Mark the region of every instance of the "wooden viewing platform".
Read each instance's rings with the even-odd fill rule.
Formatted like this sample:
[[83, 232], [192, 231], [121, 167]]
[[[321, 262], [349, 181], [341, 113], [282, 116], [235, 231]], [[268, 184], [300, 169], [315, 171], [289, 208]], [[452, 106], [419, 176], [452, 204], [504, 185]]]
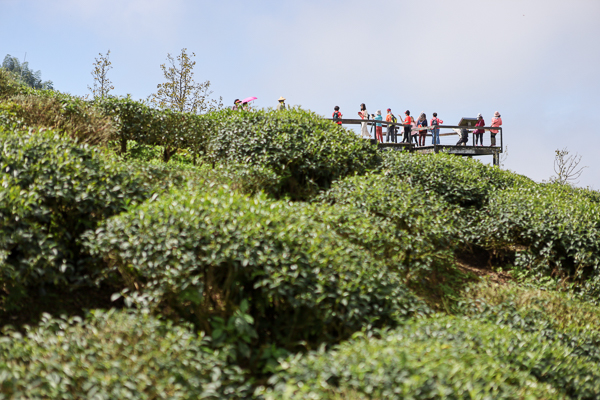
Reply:
[[[493, 156], [493, 164], [499, 166], [500, 157], [503, 147], [503, 134], [502, 127], [476, 127], [472, 124], [466, 124], [464, 125], [439, 125], [435, 128], [442, 129], [466, 129], [470, 131], [477, 129], [485, 130], [487, 134], [491, 129], [499, 131], [496, 136], [499, 146], [475, 146], [474, 135], [471, 131], [471, 144], [461, 145], [451, 145], [447, 144], [418, 146], [413, 143], [400, 143], [386, 142], [378, 144], [380, 148], [394, 150], [401, 150], [423, 154], [439, 152], [471, 157], [476, 156], [485, 156], [489, 155]], [[370, 131], [372, 127], [374, 134], [374, 124], [382, 124], [382, 127], [390, 125], [396, 126], [398, 130], [397, 135], [398, 142], [403, 139], [403, 128], [408, 125], [401, 122], [393, 123], [385, 121], [355, 119], [347, 119], [341, 118], [342, 125], [359, 125], [364, 122], [368, 124]], [[458, 132], [440, 132], [440, 138], [450, 136], [458, 137]], [[432, 126], [427, 127], [419, 128], [420, 131], [427, 130], [427, 137], [430, 139]], [[491, 134], [485, 136], [491, 144]], [[386, 129], [383, 129], [383, 137], [387, 134]], [[340, 121], [330, 118], [326, 118], [335, 122]], [[376, 139], [370, 139], [373, 143], [377, 143]]]

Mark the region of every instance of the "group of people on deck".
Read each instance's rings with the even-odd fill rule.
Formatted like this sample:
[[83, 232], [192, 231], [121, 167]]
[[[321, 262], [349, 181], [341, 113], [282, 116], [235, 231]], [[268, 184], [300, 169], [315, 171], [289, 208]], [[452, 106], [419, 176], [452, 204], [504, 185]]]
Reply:
[[[416, 146], [425, 146], [428, 130], [430, 130], [432, 139], [431, 145], [440, 145], [439, 130], [438, 126], [442, 125], [443, 121], [439, 118], [435, 111], [429, 123], [426, 115], [423, 111], [416, 120], [411, 114], [409, 110], [405, 110], [403, 137], [401, 143], [410, 143], [414, 142]], [[380, 143], [384, 143], [383, 134], [383, 124], [376, 121], [383, 121], [383, 116], [381, 110], [377, 110], [376, 114], [369, 114], [363, 102], [358, 113], [361, 119], [366, 120], [370, 119], [375, 121], [375, 139]], [[387, 123], [386, 141], [391, 142], [398, 143], [398, 127]], [[477, 129], [473, 132], [475, 135], [475, 145], [483, 146], [483, 135], [485, 130], [481, 129]], [[492, 120], [491, 127], [498, 127], [502, 125], [502, 121], [500, 113], [496, 111]], [[365, 138], [371, 138], [368, 126], [369, 125], [366, 121], [361, 123], [361, 135]], [[391, 123], [397, 123], [398, 119], [388, 107], [385, 121]], [[342, 124], [342, 115], [337, 105], [334, 109], [333, 118], [338, 124]], [[478, 113], [476, 127], [484, 127], [485, 123], [481, 114]], [[496, 142], [495, 137], [499, 130], [491, 130], [491, 146], [495, 146]], [[468, 139], [468, 135], [462, 135], [457, 145], [465, 144]]]

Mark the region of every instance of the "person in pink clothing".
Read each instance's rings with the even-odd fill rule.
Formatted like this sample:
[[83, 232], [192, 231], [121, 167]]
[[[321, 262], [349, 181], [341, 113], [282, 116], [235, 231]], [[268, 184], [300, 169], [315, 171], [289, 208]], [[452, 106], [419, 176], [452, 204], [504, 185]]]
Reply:
[[[475, 145], [476, 147], [479, 139], [480, 144], [478, 145], [483, 146], [483, 138], [484, 130], [482, 129], [477, 129], [474, 131], [475, 137]], [[484, 127], [485, 123], [481, 114], [479, 113], [477, 116], [477, 122], [475, 126], [478, 127]]]
[[[500, 113], [496, 111], [493, 118], [490, 126], [493, 127], [498, 127], [502, 125], [502, 121]], [[492, 129], [490, 130], [491, 134], [491, 146], [496, 146], [496, 135], [498, 132], [498, 130], [494, 130]]]

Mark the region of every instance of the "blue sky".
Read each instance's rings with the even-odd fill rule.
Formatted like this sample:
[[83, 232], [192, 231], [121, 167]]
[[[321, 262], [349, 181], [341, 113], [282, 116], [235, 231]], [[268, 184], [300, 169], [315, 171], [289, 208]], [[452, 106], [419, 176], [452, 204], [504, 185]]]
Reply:
[[301, 1], [83, 0], [0, 0], [0, 57], [10, 54], [22, 60], [26, 53], [31, 68], [42, 71], [42, 79], [53, 81], [56, 89], [78, 95], [87, 95], [94, 58], [110, 49], [113, 66], [109, 76], [115, 87], [114, 94], [145, 98], [163, 81], [160, 67], [169, 52], [175, 56], [183, 47], [196, 54], [196, 80], [210, 80], [215, 96], [222, 96], [227, 106], [236, 98], [257, 96], [257, 107], [275, 106], [280, 95], [289, 102], [328, 116], [338, 104], [345, 117], [355, 117], [360, 103], [366, 103], [370, 112], [391, 107], [396, 114], [436, 111], [446, 123], [456, 124], [461, 116], [474, 116], [481, 111], [487, 123], [496, 109], [502, 114], [508, 151], [505, 167], [541, 182], [553, 175], [554, 149], [565, 148], [582, 156], [582, 165], [588, 166], [578, 184], [600, 189], [600, 134], [594, 126], [600, 107], [600, 0], [519, 0], [319, 1]]

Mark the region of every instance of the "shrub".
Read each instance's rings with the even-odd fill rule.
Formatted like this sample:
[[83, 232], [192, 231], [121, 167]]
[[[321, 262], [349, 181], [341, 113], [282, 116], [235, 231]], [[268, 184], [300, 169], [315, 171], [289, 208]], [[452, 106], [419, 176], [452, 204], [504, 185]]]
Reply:
[[405, 318], [426, 309], [405, 287], [398, 274], [390, 270], [359, 247], [347, 242], [324, 224], [312, 220], [312, 208], [268, 199], [263, 195], [248, 197], [233, 193], [228, 187], [215, 187], [207, 191], [183, 190], [141, 205], [107, 221], [92, 234], [87, 234], [87, 246], [91, 252], [109, 259], [131, 284], [131, 289], [138, 288], [136, 296], [188, 320], [209, 332], [213, 331], [209, 323], [217, 317], [227, 321], [246, 300], [250, 307], [245, 311], [258, 335], [258, 344], [267, 342], [291, 348], [304, 339], [309, 347], [316, 343], [338, 341], [369, 324], [375, 326], [394, 325]]
[[0, 66], [0, 100], [19, 94], [27, 92], [28, 88], [23, 84], [19, 83], [18, 79], [14, 75], [14, 73], [5, 69]]
[[384, 174], [397, 176], [414, 185], [418, 185], [427, 191], [431, 191], [437, 194], [450, 203], [459, 205], [463, 207], [473, 207], [480, 208], [486, 204], [489, 196], [492, 192], [515, 186], [526, 186], [533, 183], [528, 178], [481, 163], [475, 160], [453, 155], [441, 154], [413, 154], [402, 152], [389, 151], [384, 153], [384, 159], [381, 169]]
[[149, 168], [136, 172], [106, 158], [97, 150], [59, 137], [55, 131], [14, 130], [10, 131], [0, 128], [0, 140], [3, 148], [0, 159], [0, 276], [3, 283], [0, 293], [6, 307], [19, 307], [18, 297], [24, 294], [27, 287], [66, 284], [77, 286], [95, 268], [81, 247], [80, 236], [86, 229], [94, 229], [99, 221], [151, 196], [154, 188], [149, 181], [162, 172]]
[[586, 290], [593, 292], [597, 296], [600, 291], [599, 269], [600, 265], [600, 205], [596, 202], [590, 201], [588, 194], [560, 184], [543, 184], [494, 192], [488, 206], [478, 214], [478, 218], [470, 229], [471, 240], [483, 247], [514, 258], [517, 267], [528, 270], [533, 276], [552, 275], [564, 278], [572, 278], [585, 283]]
[[343, 212], [336, 212], [326, 208], [319, 215], [322, 220], [330, 224], [341, 235], [360, 245], [372, 253], [375, 258], [387, 260], [389, 266], [403, 269], [411, 275], [422, 278], [435, 274], [436, 270], [449, 267], [453, 263], [454, 253], [459, 234], [455, 225], [456, 211], [438, 196], [413, 187], [396, 176], [371, 175], [350, 177], [334, 182], [331, 189], [318, 196], [314, 202], [331, 204], [338, 208], [345, 208]]
[[50, 90], [35, 90], [29, 89], [25, 94], [21, 94], [10, 97], [3, 105], [2, 114], [12, 114], [23, 127], [43, 127], [61, 131], [63, 135], [67, 136], [81, 143], [94, 144], [107, 144], [114, 135], [116, 131], [111, 119], [105, 116], [89, 102], [77, 97]]
[[203, 148], [204, 138], [204, 130], [201, 123], [202, 119], [199, 115], [188, 113], [183, 113], [167, 109], [162, 110], [153, 108], [142, 102], [133, 100], [129, 97], [123, 98], [110, 97], [96, 100], [95, 104], [105, 115], [110, 116], [118, 127], [117, 140], [120, 142], [121, 154], [127, 153], [127, 143], [132, 140], [144, 145], [161, 146], [163, 151], [163, 161], [167, 162], [179, 149], [190, 149], [195, 155], [199, 148]]
[[524, 333], [491, 323], [453, 317], [440, 317], [420, 320], [393, 331], [383, 333], [383, 337], [379, 339], [362, 336], [340, 345], [332, 351], [311, 352], [307, 355], [296, 355], [283, 362], [279, 373], [271, 378], [272, 390], [262, 389], [267, 399], [292, 398], [336, 399], [345, 398], [430, 399], [434, 398], [459, 399], [570, 398], [594, 398], [600, 390], [600, 374], [595, 366], [596, 362], [577, 354], [571, 349], [556, 342], [548, 342], [541, 332]]
[[247, 397], [249, 391], [241, 370], [226, 363], [227, 353], [209, 350], [209, 341], [194, 333], [188, 326], [175, 326], [169, 321], [164, 322], [149, 316], [111, 310], [107, 312], [95, 311], [83, 321], [79, 318], [63, 319], [52, 319], [47, 314], [39, 327], [27, 328], [24, 334], [9, 330], [0, 339], [0, 398], [50, 398], [73, 399], [79, 398], [98, 399], [118, 398], [123, 399], [237, 399]]
[[378, 165], [380, 159], [375, 146], [357, 136], [354, 132], [341, 128], [336, 124], [310, 112], [297, 109], [280, 111], [258, 111], [250, 112], [226, 110], [207, 114], [203, 117], [205, 121], [206, 137], [208, 142], [204, 159], [211, 163], [245, 165], [250, 173], [257, 167], [266, 171], [266, 175], [273, 175], [277, 177], [265, 190], [277, 196], [289, 195], [299, 199], [311, 197], [320, 190], [328, 188], [333, 181], [349, 175], [362, 174]]

